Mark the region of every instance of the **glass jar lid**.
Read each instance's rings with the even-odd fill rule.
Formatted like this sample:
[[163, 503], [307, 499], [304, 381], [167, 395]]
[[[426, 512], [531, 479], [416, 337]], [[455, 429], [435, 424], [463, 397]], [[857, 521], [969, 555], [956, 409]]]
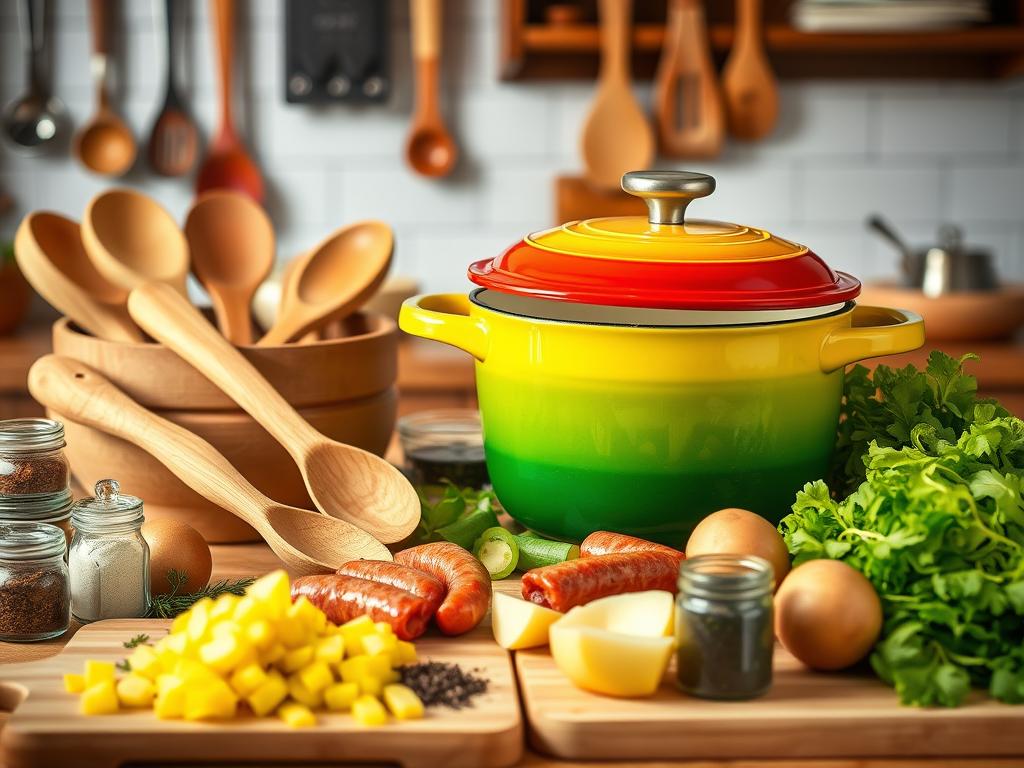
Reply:
[[637, 171], [624, 174], [621, 188], [647, 202], [649, 217], [606, 217], [567, 223], [563, 226], [532, 234], [495, 258], [478, 261], [469, 267], [469, 278], [478, 285], [501, 292], [558, 301], [598, 305], [697, 310], [759, 310], [805, 308], [844, 303], [860, 293], [860, 282], [848, 274], [833, 271], [823, 260], [807, 248], [760, 229], [725, 222], [685, 219], [686, 208], [693, 200], [710, 195], [717, 185], [710, 175], [679, 171]]
[[144, 519], [142, 500], [133, 496], [120, 494], [120, 486], [116, 480], [106, 479], [96, 483], [94, 490], [96, 496], [81, 500], [72, 506], [72, 523], [76, 529], [91, 529], [96, 530], [131, 524], [141, 524]]
[[55, 420], [38, 418], [25, 418], [0, 421], [0, 454], [14, 452], [46, 452], [62, 449], [66, 444], [63, 424]]
[[686, 559], [680, 566], [678, 585], [681, 592], [701, 598], [717, 600], [745, 600], [772, 593], [774, 586], [774, 575], [772, 565], [766, 559], [753, 555], [707, 554]]
[[26, 561], [43, 559], [53, 557], [63, 557], [67, 545], [64, 531], [59, 527], [45, 523], [29, 522], [12, 522], [10, 523], [0, 523], [0, 560], [9, 561]]
[[55, 493], [16, 497], [0, 497], [0, 520], [42, 521], [63, 520], [70, 516], [73, 504], [73, 497], [70, 490], [63, 490]]

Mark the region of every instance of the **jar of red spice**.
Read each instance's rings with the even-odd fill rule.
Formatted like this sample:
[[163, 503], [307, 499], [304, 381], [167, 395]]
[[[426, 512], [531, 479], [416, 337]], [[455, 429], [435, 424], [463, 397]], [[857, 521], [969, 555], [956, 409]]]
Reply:
[[17, 497], [51, 495], [68, 491], [70, 486], [69, 466], [63, 451], [65, 446], [64, 427], [60, 422], [48, 419], [31, 418], [0, 421], [0, 497]]
[[73, 504], [73, 497], [70, 490], [66, 489], [58, 493], [26, 496], [0, 496], [0, 523], [25, 522], [33, 522], [50, 524], [58, 527], [64, 532], [68, 548], [71, 544], [73, 533], [71, 522], [71, 512]]
[[29, 642], [48, 639], [64, 634], [68, 629], [70, 617], [70, 595], [69, 572], [65, 559], [67, 547], [63, 532], [55, 526], [37, 523], [0, 523], [0, 641]]

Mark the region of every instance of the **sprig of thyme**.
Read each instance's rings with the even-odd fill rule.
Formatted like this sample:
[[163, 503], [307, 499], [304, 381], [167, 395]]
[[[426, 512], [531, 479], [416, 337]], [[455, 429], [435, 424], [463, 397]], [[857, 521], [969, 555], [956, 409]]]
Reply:
[[140, 645], [149, 644], [150, 636], [147, 634], [140, 634], [122, 643], [125, 649], [133, 649]]
[[167, 579], [173, 589], [169, 594], [153, 596], [147, 617], [170, 619], [188, 610], [201, 599], [208, 598], [214, 599], [225, 594], [243, 595], [246, 589], [255, 582], [255, 578], [245, 578], [233, 581], [223, 580], [206, 586], [194, 592], [178, 594], [188, 579], [187, 574], [183, 571], [171, 569], [167, 574]]

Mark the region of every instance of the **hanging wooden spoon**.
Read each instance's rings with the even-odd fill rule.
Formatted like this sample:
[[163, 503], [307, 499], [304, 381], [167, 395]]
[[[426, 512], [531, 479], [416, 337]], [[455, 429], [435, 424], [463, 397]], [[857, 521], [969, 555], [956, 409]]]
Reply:
[[98, 110], [94, 116], [75, 137], [74, 152], [79, 161], [92, 172], [106, 176], [120, 176], [126, 173], [134, 163], [137, 150], [135, 140], [125, 122], [111, 109], [108, 80], [108, 66], [109, 47], [107, 9], [107, 0], [91, 0], [90, 11], [94, 50], [92, 58], [92, 66], [97, 89]]
[[95, 268], [89, 259], [82, 244], [79, 224], [59, 214], [47, 212], [34, 212], [27, 215], [20, 224], [14, 240], [15, 257], [22, 273], [37, 292], [52, 306], [92, 335], [105, 340], [130, 343], [143, 341], [142, 334], [129, 317], [126, 307], [128, 292], [105, 279]]
[[599, 0], [599, 15], [602, 53], [598, 89], [583, 131], [581, 145], [585, 176], [592, 184], [602, 189], [619, 190], [622, 176], [626, 171], [649, 168], [654, 156], [655, 144], [652, 128], [631, 91], [630, 75], [632, 0]]
[[776, 124], [778, 113], [778, 87], [764, 48], [761, 0], [736, 0], [736, 22], [733, 45], [723, 70], [723, 87], [728, 125], [730, 134], [737, 138], [745, 140], [757, 140], [769, 134]]
[[444, 123], [439, 104], [439, 87], [442, 11], [441, 0], [411, 0], [411, 21], [413, 52], [416, 80], [415, 100], [416, 104], [414, 116], [406, 146], [407, 163], [419, 174], [430, 177], [440, 177], [449, 174], [457, 162], [458, 149]]
[[175, 82], [176, 64], [176, 20], [174, 11], [177, 0], [165, 0], [166, 61], [167, 71], [165, 97], [162, 109], [152, 129], [148, 146], [148, 156], [150, 167], [158, 174], [170, 177], [180, 176], [189, 172], [195, 164], [199, 146], [199, 139], [197, 127], [185, 107]]
[[709, 43], [706, 24], [700, 0], [670, 0], [664, 46], [656, 78], [657, 123], [662, 150], [671, 156], [700, 158], [718, 156], [723, 143], [725, 130], [724, 107]]
[[398, 469], [376, 455], [329, 439], [308, 424], [265, 378], [191, 306], [187, 300], [166, 284], [152, 283], [133, 290], [128, 299], [129, 312], [137, 324], [188, 362], [242, 407], [284, 447], [296, 462], [314, 504], [323, 512], [358, 526], [385, 543], [400, 541], [414, 530], [420, 520], [420, 503], [416, 492]]
[[252, 343], [252, 325], [251, 304], [256, 291], [271, 271], [275, 256], [274, 231], [265, 211], [247, 195], [227, 190], [206, 192], [194, 203], [187, 216], [184, 229], [189, 247], [193, 272], [210, 295], [218, 325], [226, 338], [238, 346]]
[[88, 203], [82, 225], [82, 239], [89, 257], [96, 268], [107, 280], [127, 290], [151, 281], [166, 282], [184, 295], [189, 263], [188, 245], [183, 234], [170, 214], [155, 200], [137, 191], [126, 189], [112, 189], [97, 195]]
[[39, 359], [29, 371], [29, 390], [38, 402], [62, 416], [132, 443], [153, 456], [190, 488], [211, 502], [229, 511], [256, 529], [293, 575], [330, 572], [352, 559], [391, 560], [391, 556], [386, 547], [365, 532], [347, 522], [309, 511], [278, 504], [259, 492], [209, 443], [184, 428], [162, 418], [139, 405], [92, 368], [68, 358], [48, 355]]
[[257, 344], [264, 346], [282, 344], [298, 338], [331, 322], [340, 320], [354, 312], [374, 295], [383, 281], [391, 262], [394, 240], [391, 228], [383, 222], [370, 220], [356, 223], [338, 230], [309, 252], [299, 257], [288, 266], [283, 282], [280, 309], [274, 324]]

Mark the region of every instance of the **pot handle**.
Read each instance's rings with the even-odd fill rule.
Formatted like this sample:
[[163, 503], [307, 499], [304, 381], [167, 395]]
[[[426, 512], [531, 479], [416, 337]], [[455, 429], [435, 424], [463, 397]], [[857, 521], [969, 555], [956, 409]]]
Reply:
[[399, 327], [409, 334], [442, 342], [463, 350], [481, 362], [485, 360], [489, 345], [487, 326], [483, 319], [470, 317], [470, 302], [465, 294], [435, 294], [417, 296], [406, 300], [402, 305], [399, 317]]
[[858, 305], [854, 308], [851, 328], [836, 328], [824, 339], [820, 353], [820, 366], [822, 371], [828, 373], [842, 368], [851, 363], [869, 358], [911, 351], [920, 348], [925, 342], [924, 322], [920, 316], [910, 311], [880, 307]]

